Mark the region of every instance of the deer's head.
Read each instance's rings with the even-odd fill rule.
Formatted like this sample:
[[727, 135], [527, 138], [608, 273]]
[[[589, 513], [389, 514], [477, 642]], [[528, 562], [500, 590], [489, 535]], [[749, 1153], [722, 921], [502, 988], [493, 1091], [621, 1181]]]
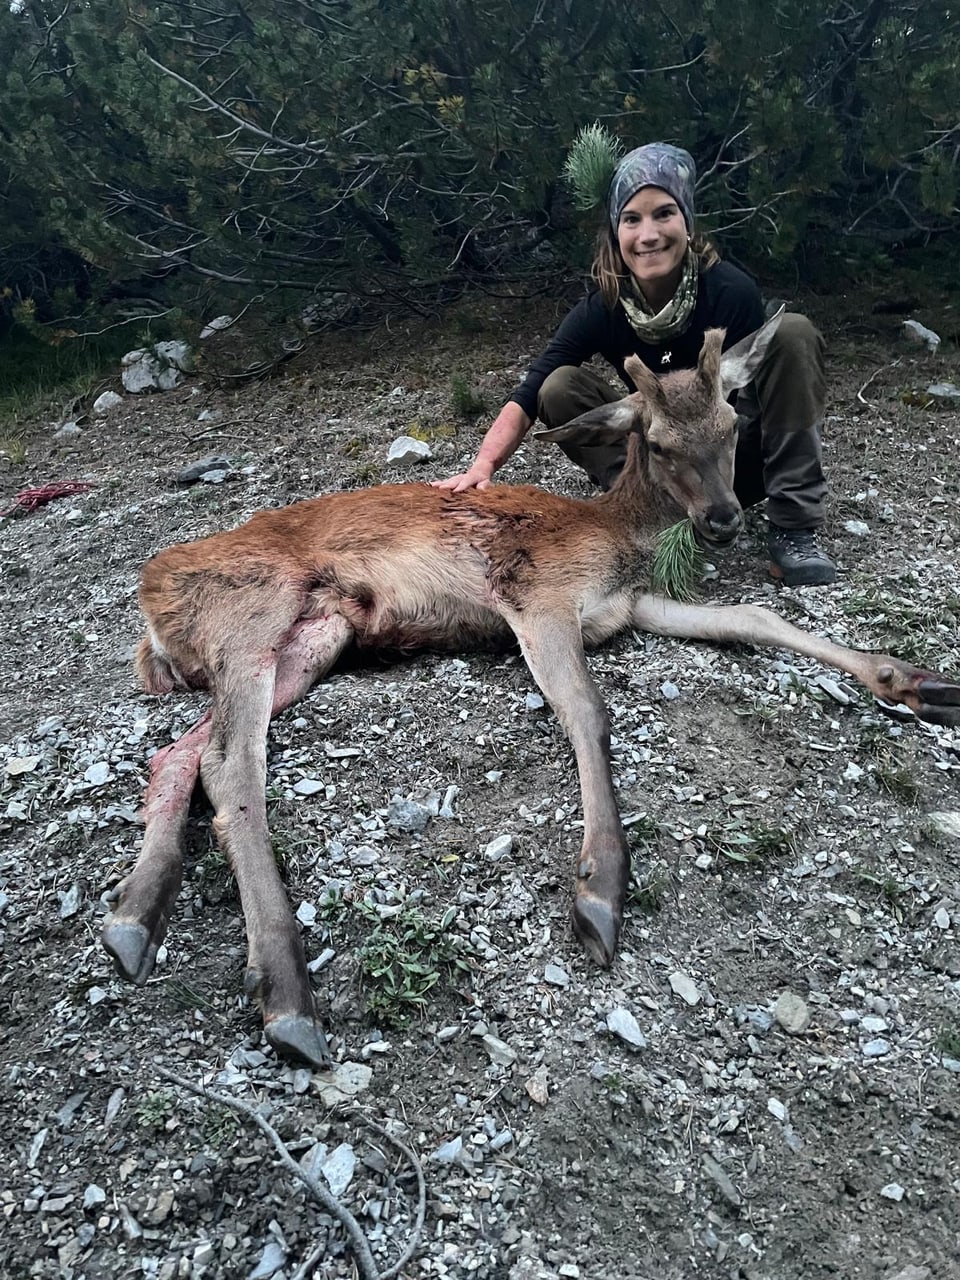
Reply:
[[640, 444], [639, 461], [649, 483], [667, 496], [691, 519], [698, 542], [706, 549], [718, 550], [731, 546], [743, 527], [743, 512], [732, 488], [736, 442], [736, 413], [726, 397], [751, 381], [778, 326], [782, 311], [726, 352], [721, 352], [724, 329], [707, 330], [696, 369], [674, 371], [660, 378], [636, 356], [627, 357], [625, 368], [638, 390], [621, 401], [593, 409], [560, 428], [537, 433], [539, 438], [555, 441], [573, 441], [581, 445], [609, 444], [636, 433]]

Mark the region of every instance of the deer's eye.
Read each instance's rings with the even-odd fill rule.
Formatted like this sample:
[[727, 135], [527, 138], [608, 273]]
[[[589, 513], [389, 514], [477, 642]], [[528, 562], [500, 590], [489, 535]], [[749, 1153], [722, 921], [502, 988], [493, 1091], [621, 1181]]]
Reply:
[[648, 441], [648, 449], [651, 454], [658, 457], [662, 457], [665, 455], [665, 451], [661, 445], [654, 441]]

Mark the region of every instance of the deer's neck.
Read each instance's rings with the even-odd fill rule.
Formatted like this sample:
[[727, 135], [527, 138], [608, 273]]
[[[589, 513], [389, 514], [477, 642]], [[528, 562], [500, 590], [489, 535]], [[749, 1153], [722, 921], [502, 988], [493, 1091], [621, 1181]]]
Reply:
[[630, 434], [625, 465], [609, 491], [596, 500], [617, 515], [627, 527], [655, 531], [668, 527], [684, 517], [684, 512], [670, 496], [650, 478], [648, 466], [648, 457], [645, 442], [639, 434]]

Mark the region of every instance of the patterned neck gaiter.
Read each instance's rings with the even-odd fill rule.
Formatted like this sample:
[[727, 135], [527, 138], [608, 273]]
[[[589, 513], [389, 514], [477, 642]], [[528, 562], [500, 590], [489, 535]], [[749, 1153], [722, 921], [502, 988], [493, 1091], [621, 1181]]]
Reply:
[[654, 314], [631, 276], [631, 296], [626, 296], [621, 291], [620, 300], [632, 329], [643, 342], [658, 344], [686, 331], [696, 305], [698, 291], [699, 267], [697, 254], [688, 247], [684, 262], [680, 283], [673, 297], [659, 312]]

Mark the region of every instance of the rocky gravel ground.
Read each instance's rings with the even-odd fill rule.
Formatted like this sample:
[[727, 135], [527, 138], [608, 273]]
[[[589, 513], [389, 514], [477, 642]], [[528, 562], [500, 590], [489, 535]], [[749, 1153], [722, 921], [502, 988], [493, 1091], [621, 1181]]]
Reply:
[[[136, 397], [62, 435], [60, 419], [25, 424], [27, 459], [2, 458], [3, 507], [28, 486], [78, 479], [90, 488], [0, 522], [0, 1085], [3, 1101], [0, 1272], [4, 1277], [352, 1277], [360, 1272], [342, 1222], [290, 1172], [294, 1164], [354, 1214], [381, 1274], [401, 1260], [402, 1276], [521, 1280], [935, 1280], [960, 1274], [960, 821], [958, 732], [889, 719], [845, 677], [784, 653], [729, 650], [629, 634], [590, 658], [611, 713], [615, 777], [637, 864], [621, 957], [608, 974], [589, 964], [566, 923], [581, 811], [570, 749], [517, 654], [353, 660], [272, 726], [268, 782], [275, 847], [297, 913], [336, 1067], [319, 1074], [277, 1063], [239, 989], [245, 953], [240, 906], [198, 800], [186, 880], [157, 973], [142, 990], [119, 982], [98, 942], [103, 916], [138, 850], [137, 814], [150, 754], [190, 725], [202, 697], [145, 698], [133, 683], [138, 568], [159, 547], [235, 524], [255, 510], [332, 489], [451, 474], [471, 457], [484, 425], [557, 320], [550, 307], [461, 306], [438, 321], [322, 340], [270, 380], [237, 386], [214, 375], [230, 362], [229, 332], [205, 349], [200, 372], [165, 394]], [[765, 578], [762, 512], [704, 585], [705, 599], [761, 602], [844, 643], [889, 650], [960, 675], [960, 414], [925, 394], [928, 384], [958, 381], [960, 361], [952, 341], [935, 353], [902, 342], [898, 319], [809, 302], [833, 352], [826, 452], [834, 490], [827, 539], [843, 571], [835, 588], [781, 590]], [[501, 476], [587, 493], [554, 450], [529, 442]], [[403, 434], [424, 440], [432, 456], [413, 470], [386, 462], [389, 444]], [[201, 481], [178, 482], [182, 467], [214, 455]], [[947, 304], [916, 317], [950, 334]], [[191, 1091], [201, 1084], [246, 1111]]]

